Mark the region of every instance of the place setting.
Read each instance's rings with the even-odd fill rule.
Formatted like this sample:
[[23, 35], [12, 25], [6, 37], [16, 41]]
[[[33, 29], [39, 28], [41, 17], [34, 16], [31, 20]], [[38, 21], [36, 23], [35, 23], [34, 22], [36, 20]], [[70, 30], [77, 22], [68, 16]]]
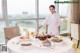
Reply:
[[52, 49], [56, 48], [54, 47], [60, 46], [64, 43], [65, 43], [62, 36], [54, 36], [50, 34], [46, 34], [42, 33], [38, 35], [37, 36], [35, 32], [28, 32], [27, 35], [22, 35], [16, 38], [16, 40], [19, 40], [15, 42], [16, 46], [20, 47], [18, 48], [23, 48], [27, 50], [28, 49], [29, 50], [30, 49], [37, 48], [41, 49], [39, 48], [43, 49], [41, 48], [46, 49], [50, 49], [48, 48]]

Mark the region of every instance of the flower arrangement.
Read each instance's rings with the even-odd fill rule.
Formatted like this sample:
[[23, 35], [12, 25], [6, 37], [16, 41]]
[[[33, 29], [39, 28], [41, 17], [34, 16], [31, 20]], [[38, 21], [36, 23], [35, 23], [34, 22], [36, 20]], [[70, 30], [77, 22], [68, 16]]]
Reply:
[[74, 48], [76, 48], [76, 44], [74, 42], [72, 46]]

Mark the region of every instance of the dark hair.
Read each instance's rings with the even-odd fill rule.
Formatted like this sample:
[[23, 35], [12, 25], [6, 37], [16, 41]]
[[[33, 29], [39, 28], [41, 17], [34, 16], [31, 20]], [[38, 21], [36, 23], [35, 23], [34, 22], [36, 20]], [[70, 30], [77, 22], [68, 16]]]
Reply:
[[52, 7], [55, 9], [55, 6], [54, 5], [50, 5], [49, 8]]

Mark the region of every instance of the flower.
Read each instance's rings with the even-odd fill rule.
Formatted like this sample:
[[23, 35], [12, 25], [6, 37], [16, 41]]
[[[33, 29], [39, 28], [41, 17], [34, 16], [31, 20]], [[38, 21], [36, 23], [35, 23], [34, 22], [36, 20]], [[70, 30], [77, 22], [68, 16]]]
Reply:
[[76, 48], [76, 44], [74, 42], [72, 46], [74, 48]]

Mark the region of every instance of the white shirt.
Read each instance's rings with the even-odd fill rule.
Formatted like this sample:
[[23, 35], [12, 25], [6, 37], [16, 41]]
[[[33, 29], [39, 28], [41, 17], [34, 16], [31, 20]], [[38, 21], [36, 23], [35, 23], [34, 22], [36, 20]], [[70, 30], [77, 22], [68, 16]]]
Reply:
[[43, 26], [46, 25], [48, 25], [48, 34], [55, 35], [55, 36], [59, 35], [59, 31], [58, 27], [60, 26], [60, 21], [61, 23], [60, 17], [58, 13], [53, 13], [55, 14], [51, 14], [47, 17]]

